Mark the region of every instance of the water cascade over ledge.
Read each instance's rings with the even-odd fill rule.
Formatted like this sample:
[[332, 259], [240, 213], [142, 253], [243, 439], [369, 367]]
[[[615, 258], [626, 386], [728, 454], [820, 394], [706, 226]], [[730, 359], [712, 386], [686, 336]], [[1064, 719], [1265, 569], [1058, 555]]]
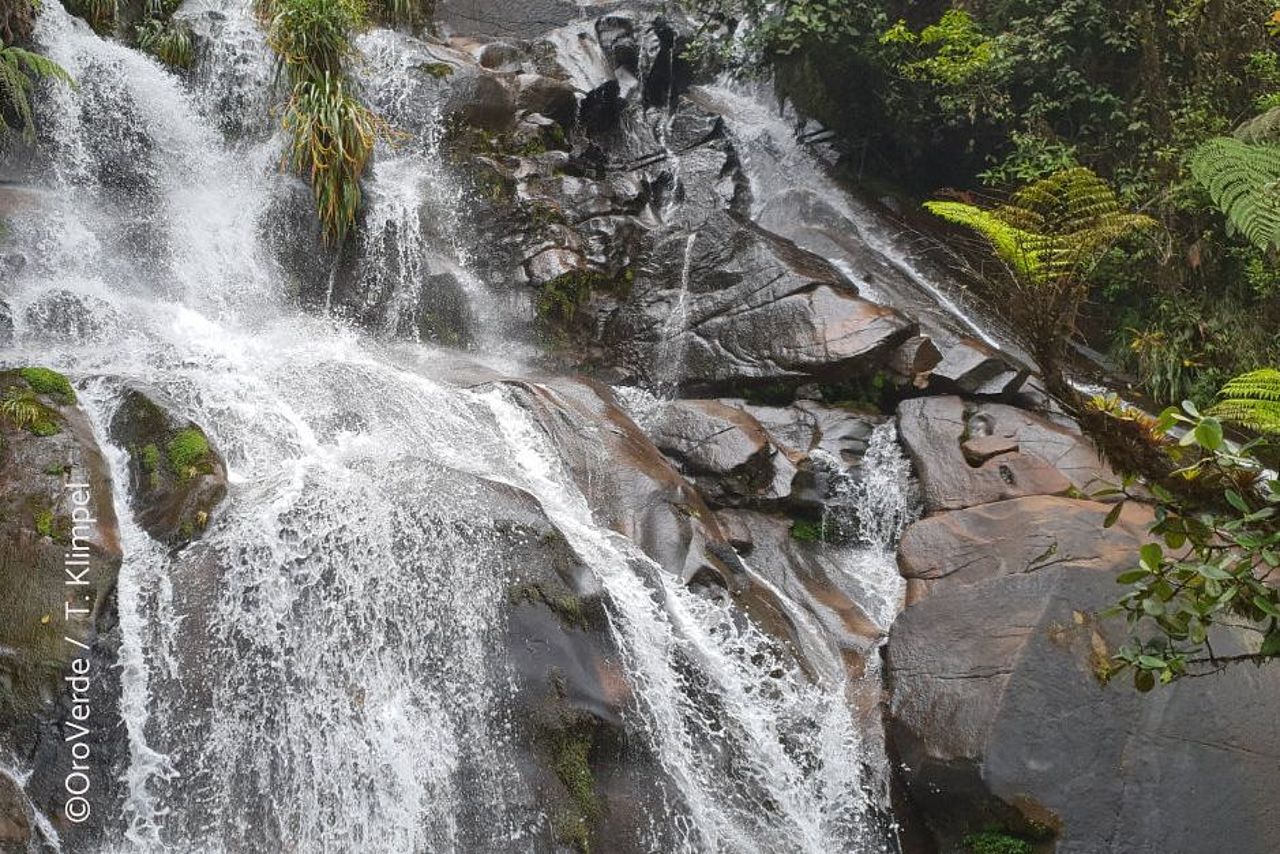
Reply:
[[[16, 323], [4, 363], [49, 365], [71, 376], [113, 479], [122, 556], [118, 582], [120, 713], [126, 750], [115, 769], [121, 792], [88, 850], [202, 852], [551, 851], [573, 835], [542, 791], [566, 773], [535, 768], [541, 750], [562, 761], [559, 730], [525, 714], [546, 695], [609, 721], [613, 742], [594, 736], [592, 751], [618, 754], [635, 779], [596, 779], [598, 789], [623, 793], [604, 820], [621, 828], [614, 851], [897, 852], [880, 720], [876, 639], [856, 654], [833, 640], [831, 612], [761, 555], [742, 562], [708, 544], [745, 592], [772, 607], [772, 623], [740, 607], [727, 588], [686, 579], [621, 530], [632, 509], [597, 471], [640, 431], [603, 386], [546, 377], [530, 360], [527, 324], [502, 284], [484, 280], [452, 207], [471, 204], [428, 136], [380, 153], [369, 176], [364, 256], [353, 262], [365, 292], [387, 295], [358, 329], [328, 293], [317, 310], [300, 310], [279, 223], [300, 185], [279, 167], [283, 139], [257, 116], [274, 80], [247, 6], [229, 2], [211, 17], [195, 74], [182, 80], [139, 52], [98, 36], [51, 0], [41, 14], [37, 39], [79, 82], [42, 103], [49, 141], [27, 203], [8, 217], [12, 244], [28, 261], [4, 294]], [[113, 421], [133, 389], [200, 425], [225, 462], [230, 494], [198, 541], [176, 550], [154, 540], [129, 513], [132, 449], [115, 438]], [[909, 470], [889, 423], [879, 424], [857, 477], [835, 460], [835, 507], [859, 533], [832, 551], [837, 572], [882, 634], [902, 604], [893, 543], [915, 511]], [[529, 677], [510, 640], [551, 576], [600, 607], [599, 660], [582, 664], [607, 693], [578, 698], [572, 674]], [[362, 36], [361, 46], [390, 92], [414, 67], [395, 60], [391, 33]], [[697, 230], [682, 236], [682, 269], [668, 339], [697, 322], [689, 277]], [[684, 340], [662, 342], [661, 391], [673, 398], [689, 357]], [[421, 322], [424, 307], [465, 320], [466, 335], [454, 341]], [[685, 488], [664, 461], [651, 476], [676, 492]], [[581, 643], [588, 630], [573, 622], [555, 635]], [[54, 829], [40, 826], [44, 846], [59, 849]], [[692, 498], [680, 511], [699, 522]]]

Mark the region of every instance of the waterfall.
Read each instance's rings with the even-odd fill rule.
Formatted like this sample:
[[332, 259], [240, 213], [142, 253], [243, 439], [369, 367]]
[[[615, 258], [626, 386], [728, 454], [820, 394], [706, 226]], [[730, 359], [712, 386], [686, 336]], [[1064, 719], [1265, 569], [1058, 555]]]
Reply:
[[[101, 38], [50, 1], [41, 14], [37, 39], [80, 83], [42, 105], [52, 138], [38, 204], [11, 216], [12, 241], [29, 259], [10, 293], [17, 342], [2, 355], [7, 364], [51, 364], [83, 380], [81, 399], [113, 470], [124, 554], [120, 577], [122, 711], [130, 755], [125, 810], [109, 850], [185, 852], [523, 851], [550, 819], [522, 784], [510, 700], [512, 673], [501, 652], [507, 584], [526, 557], [510, 548], [482, 483], [506, 483], [530, 494], [603, 588], [610, 628], [638, 703], [625, 714], [671, 783], [670, 796], [649, 805], [653, 849], [702, 852], [894, 852], [882, 784], [868, 769], [884, 762], [848, 702], [858, 687], [829, 647], [809, 674], [724, 598], [693, 591], [655, 565], [635, 544], [596, 522], [558, 449], [522, 406], [467, 354], [370, 336], [292, 305], [290, 284], [263, 236], [264, 219], [290, 179], [279, 172], [280, 138], [251, 120], [271, 81], [244, 57], [257, 47], [247, 3], [229, 6], [190, 85], [134, 50]], [[472, 276], [447, 206], [465, 203], [440, 170], [428, 136], [380, 153], [371, 178], [365, 282], [393, 293], [385, 331], [396, 331], [437, 272], [459, 277], [481, 341], [502, 341], [511, 314], [502, 294]], [[111, 445], [108, 427], [126, 386], [143, 385], [202, 426], [227, 461], [232, 493], [200, 543], [175, 554], [153, 542], [128, 517], [126, 450]], [[883, 552], [906, 514], [895, 490], [907, 479], [885, 433], [869, 455], [865, 490], [853, 501], [875, 548]], [[60, 327], [41, 306], [67, 293], [79, 322]], [[826, 643], [798, 611], [797, 627], [815, 650]], [[360, 42], [377, 63], [380, 32]]]

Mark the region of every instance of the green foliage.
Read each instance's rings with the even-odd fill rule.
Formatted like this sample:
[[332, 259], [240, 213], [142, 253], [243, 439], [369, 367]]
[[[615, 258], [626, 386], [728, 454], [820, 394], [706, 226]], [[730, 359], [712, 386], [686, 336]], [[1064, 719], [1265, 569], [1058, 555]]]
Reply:
[[972, 854], [1032, 854], [1033, 849], [1030, 843], [1026, 841], [999, 831], [985, 831], [980, 833], [968, 835], [962, 840], [966, 850]]
[[295, 169], [309, 176], [320, 219], [327, 238], [340, 240], [355, 220], [362, 196], [360, 179], [373, 153], [375, 142], [382, 130], [379, 120], [349, 89], [342, 78], [326, 72], [320, 78], [303, 80], [296, 84], [284, 115], [284, 126], [291, 136], [289, 159]]
[[1232, 379], [1219, 392], [1220, 401], [1211, 409], [1210, 414], [1224, 421], [1265, 433], [1280, 434], [1280, 370], [1268, 368], [1251, 372]]
[[56, 63], [40, 54], [14, 46], [0, 46], [0, 133], [8, 133], [13, 130], [5, 116], [8, 114], [17, 118], [21, 126], [21, 134], [28, 142], [35, 139], [35, 128], [31, 102], [31, 97], [38, 81], [46, 79], [73, 85], [69, 74]]
[[1156, 223], [1148, 217], [1125, 210], [1109, 185], [1090, 170], [1083, 168], [1072, 168], [1035, 182], [1017, 192], [1009, 203], [987, 210], [963, 203], [939, 201], [925, 203], [925, 207], [936, 215], [974, 230], [986, 238], [997, 255], [1019, 276], [1034, 284], [1047, 284], [1060, 279], [1082, 277], [1103, 253], [1118, 241], [1134, 233], [1155, 227]]
[[11, 390], [0, 399], [0, 419], [17, 429], [24, 429], [34, 435], [46, 437], [56, 435], [60, 432], [54, 413], [32, 394], [19, 391]]
[[179, 432], [168, 442], [167, 449], [169, 463], [174, 472], [184, 478], [193, 476], [208, 459], [210, 450], [207, 440], [201, 431], [190, 428]]
[[1280, 145], [1247, 143], [1233, 138], [1222, 137], [1210, 140], [1195, 150], [1190, 162], [1191, 171], [1197, 181], [1207, 189], [1213, 201], [1226, 215], [1229, 232], [1238, 232], [1263, 250], [1280, 249], [1280, 192], [1275, 188], [1280, 177]]
[[154, 56], [162, 62], [174, 68], [186, 69], [191, 66], [193, 59], [193, 44], [191, 30], [185, 23], [157, 18], [150, 18], [138, 25], [136, 29], [136, 38], [139, 49]]
[[[857, 43], [878, 34], [888, 20], [882, 3], [865, 0], [783, 0], [777, 3], [766, 0], [684, 0], [684, 4], [703, 19], [703, 25], [690, 46], [690, 55], [695, 58], [727, 62], [740, 66], [756, 66], [768, 58], [794, 55], [803, 48], [821, 45]], [[741, 38], [728, 37], [744, 21], [748, 25], [741, 32]]]
[[375, 114], [355, 95], [345, 73], [345, 65], [353, 51], [352, 33], [366, 24], [366, 10], [362, 0], [259, 0], [259, 13], [268, 20], [268, 41], [288, 74], [292, 93], [284, 111], [283, 126], [292, 138], [286, 158], [291, 167], [309, 178], [326, 241], [341, 241], [355, 221], [362, 198], [360, 180], [372, 156], [377, 138], [387, 136], [387, 129]]
[[63, 375], [51, 369], [39, 367], [25, 367], [18, 371], [20, 377], [38, 394], [46, 395], [53, 398], [63, 405], [73, 405], [76, 401], [76, 394], [68, 379]]
[[1007, 274], [981, 277], [996, 290], [994, 306], [1005, 313], [1014, 328], [1023, 335], [1049, 380], [1054, 380], [1066, 342], [1076, 333], [1077, 314], [1088, 292], [1087, 281], [1095, 264], [1116, 243], [1135, 234], [1156, 229], [1157, 223], [1149, 217], [1126, 210], [1108, 184], [1087, 168], [1072, 168], [1040, 180], [1018, 191], [1007, 203], [986, 209], [960, 202], [942, 201], [927, 202], [924, 207], [939, 217], [979, 233], [1004, 266]]
[[117, 0], [68, 0], [68, 11], [86, 20], [96, 31], [105, 33], [115, 26], [118, 14], [118, 5]]
[[53, 538], [55, 532], [54, 527], [54, 514], [51, 508], [38, 508], [33, 513], [33, 519], [35, 530], [40, 537]]
[[1099, 491], [1095, 497], [1122, 497], [1104, 523], [1109, 527], [1118, 519], [1125, 500], [1150, 494], [1157, 500], [1151, 542], [1141, 548], [1136, 567], [1118, 575], [1117, 581], [1128, 588], [1120, 602], [1106, 613], [1125, 616], [1131, 637], [1113, 658], [1105, 679], [1131, 671], [1135, 686], [1143, 692], [1186, 676], [1211, 672], [1235, 662], [1263, 663], [1280, 654], [1280, 593], [1272, 577], [1280, 565], [1280, 480], [1264, 481], [1268, 468], [1276, 464], [1279, 449], [1261, 437], [1237, 448], [1225, 438], [1221, 421], [1186, 402], [1163, 412], [1153, 429], [1156, 436], [1168, 437], [1175, 426], [1185, 431], [1176, 442], [1168, 438], [1163, 451], [1180, 466], [1165, 478], [1127, 476], [1120, 485]]
[[917, 34], [910, 30], [905, 20], [901, 20], [879, 37], [882, 45], [901, 45], [908, 48], [926, 49], [925, 55], [902, 62], [898, 65], [906, 77], [946, 85], [961, 85], [970, 83], [992, 67], [998, 58], [996, 42], [982, 33], [971, 15], [966, 10], [950, 9], [944, 12], [938, 23], [926, 27]]
[[352, 33], [365, 25], [364, 5], [356, 0], [265, 0], [270, 16], [267, 41], [287, 70], [293, 83], [338, 76], [342, 71], [344, 62], [353, 50], [351, 43]]

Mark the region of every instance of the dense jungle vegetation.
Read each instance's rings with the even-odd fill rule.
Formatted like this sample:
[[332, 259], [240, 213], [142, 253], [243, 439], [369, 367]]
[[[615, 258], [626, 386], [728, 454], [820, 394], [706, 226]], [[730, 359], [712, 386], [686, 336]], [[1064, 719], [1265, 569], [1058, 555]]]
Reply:
[[[846, 166], [858, 180], [888, 180], [918, 195], [990, 207], [1034, 182], [1076, 167], [1087, 167], [1111, 185], [1123, 208], [1153, 220], [1156, 227], [1125, 230], [1077, 272], [1087, 288], [1078, 318], [1066, 317], [1068, 326], [1135, 376], [1143, 390], [1163, 404], [1189, 399], [1209, 405], [1224, 382], [1247, 371], [1280, 364], [1280, 272], [1273, 243], [1222, 212], [1223, 190], [1211, 188], [1213, 170], [1249, 146], [1268, 146], [1276, 122], [1248, 122], [1280, 104], [1280, 13], [1271, 0], [1064, 0], [975, 0], [955, 3], [845, 0], [693, 0], [707, 22], [695, 51], [737, 68], [776, 70], [779, 89], [805, 112], [835, 130], [853, 149]], [[1265, 158], [1244, 168], [1280, 177]], [[1223, 142], [1243, 125], [1242, 139]], [[736, 28], [738, 40], [723, 37]]]

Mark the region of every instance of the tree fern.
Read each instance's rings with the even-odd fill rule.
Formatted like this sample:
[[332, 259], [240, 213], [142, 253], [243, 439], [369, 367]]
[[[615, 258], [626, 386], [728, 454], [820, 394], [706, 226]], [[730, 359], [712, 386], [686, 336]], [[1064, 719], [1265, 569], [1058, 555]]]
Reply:
[[1232, 379], [1219, 392], [1220, 402], [1213, 407], [1211, 413], [1222, 420], [1267, 433], [1280, 433], [1280, 369], [1260, 369]]
[[7, 132], [12, 130], [5, 116], [6, 111], [21, 123], [23, 136], [28, 140], [33, 140], [35, 131], [31, 101], [31, 96], [38, 80], [49, 79], [71, 84], [72, 80], [69, 74], [56, 63], [40, 54], [13, 46], [0, 47], [0, 129]]
[[977, 232], [1006, 267], [1007, 275], [990, 276], [979, 270], [979, 278], [996, 292], [993, 307], [1007, 316], [1012, 326], [1029, 346], [1051, 384], [1060, 379], [1058, 372], [1082, 302], [1087, 295], [1087, 275], [1099, 258], [1117, 241], [1136, 232], [1155, 227], [1154, 219], [1124, 210], [1110, 186], [1087, 168], [1070, 168], [1031, 184], [1013, 195], [1007, 203], [987, 209], [963, 203], [936, 201], [926, 203], [926, 208], [939, 217]]
[[954, 202], [927, 202], [926, 208], [944, 219], [971, 228], [986, 238], [996, 253], [1017, 275], [1033, 282], [1045, 282], [1077, 275], [1116, 241], [1132, 233], [1156, 226], [1149, 217], [1124, 210], [1111, 187], [1089, 169], [1071, 168], [1035, 182], [1015, 194], [1008, 203], [989, 210]]
[[1280, 191], [1276, 190], [1280, 177], [1280, 144], [1251, 144], [1238, 139], [1222, 137], [1210, 140], [1196, 149], [1190, 161], [1191, 172], [1195, 179], [1208, 190], [1214, 203], [1226, 215], [1230, 231], [1240, 233], [1263, 250], [1280, 249]]
[[924, 204], [927, 210], [951, 223], [969, 228], [983, 236], [991, 245], [996, 254], [1020, 275], [1033, 277], [1041, 267], [1036, 247], [1041, 241], [1038, 235], [1020, 229], [1012, 225], [995, 212], [960, 202], [931, 201]]

